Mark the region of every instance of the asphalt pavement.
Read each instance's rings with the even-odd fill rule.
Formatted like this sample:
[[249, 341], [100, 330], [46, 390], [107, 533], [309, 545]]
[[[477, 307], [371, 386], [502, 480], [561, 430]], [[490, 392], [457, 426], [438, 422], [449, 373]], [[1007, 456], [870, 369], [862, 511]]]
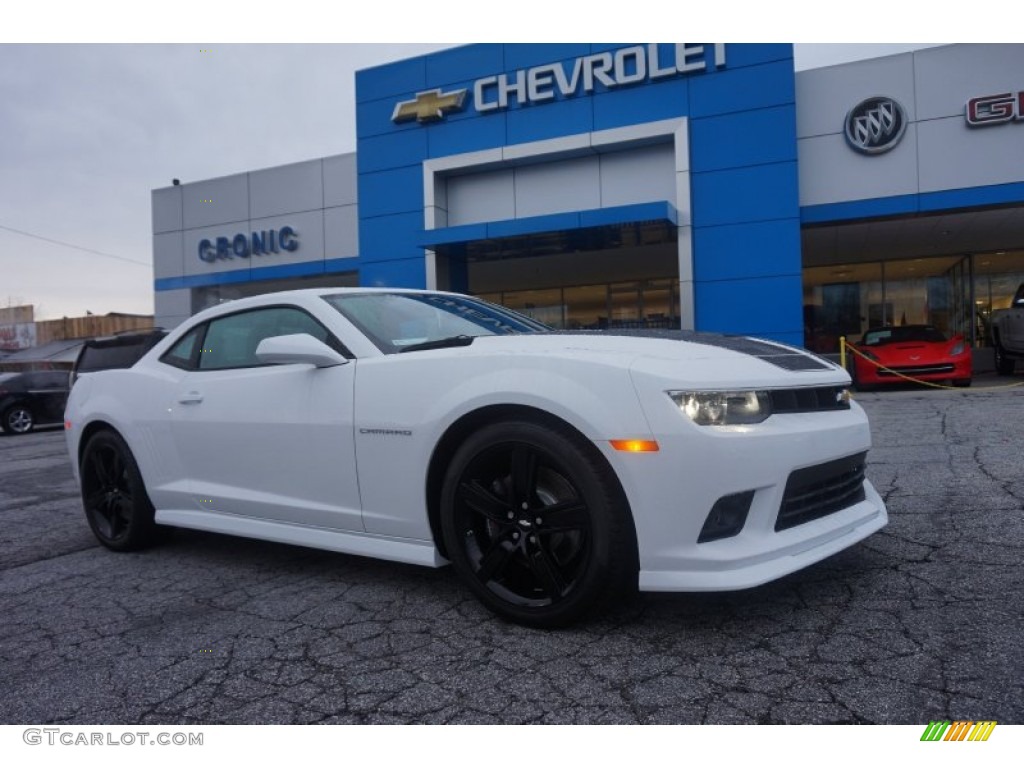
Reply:
[[[841, 554], [769, 585], [737, 593], [642, 595], [613, 612], [567, 630], [539, 631], [508, 624], [487, 613], [448, 569], [434, 570], [198, 532], [178, 531], [167, 543], [142, 553], [116, 554], [99, 547], [84, 520], [60, 429], [0, 439], [0, 723], [682, 723], [922, 723], [945, 718], [1024, 723], [1024, 568], [1024, 386], [1015, 389], [942, 391], [912, 388], [856, 395], [871, 417], [874, 444], [867, 474], [886, 500], [891, 520], [889, 527]], [[979, 377], [977, 386], [1007, 384], [1015, 380]]]

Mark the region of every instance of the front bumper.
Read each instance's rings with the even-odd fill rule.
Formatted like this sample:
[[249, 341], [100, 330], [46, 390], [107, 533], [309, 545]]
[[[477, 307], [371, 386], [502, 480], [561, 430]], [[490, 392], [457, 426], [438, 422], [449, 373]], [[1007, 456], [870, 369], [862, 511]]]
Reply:
[[921, 362], [903, 363], [892, 363], [880, 362], [876, 365], [864, 360], [857, 360], [857, 379], [860, 384], [891, 384], [908, 383], [904, 376], [921, 381], [936, 382], [948, 380], [967, 380], [972, 378], [972, 361], [969, 354], [952, 358], [943, 358]]
[[[668, 433], [656, 434], [660, 449], [657, 453], [619, 454], [609, 448], [604, 450], [623, 484], [633, 512], [640, 558], [639, 587], [649, 591], [713, 591], [743, 589], [774, 580], [845, 549], [883, 527], [888, 520], [884, 503], [868, 480], [864, 482], [864, 498], [824, 516], [779, 531], [775, 530], [788, 479], [794, 471], [823, 464], [864, 452], [870, 447], [870, 433], [864, 412], [855, 404], [847, 411], [774, 415], [762, 424], [740, 427], [697, 427], [676, 411], [658, 415], [661, 422], [670, 417], [683, 422]], [[703, 543], [696, 543], [709, 512], [720, 497], [753, 490], [754, 494], [745, 523], [737, 535]]]

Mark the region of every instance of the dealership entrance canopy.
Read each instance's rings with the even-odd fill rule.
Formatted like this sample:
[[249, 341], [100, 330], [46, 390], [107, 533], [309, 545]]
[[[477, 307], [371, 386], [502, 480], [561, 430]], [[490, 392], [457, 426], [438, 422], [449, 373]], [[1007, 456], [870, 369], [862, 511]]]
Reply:
[[472, 293], [565, 328], [677, 327], [756, 335], [833, 352], [839, 338], [882, 324], [930, 323], [984, 345], [988, 314], [1007, 304], [1024, 273], [1024, 45], [955, 45], [795, 73], [790, 45], [702, 43], [618, 45], [484, 44], [456, 48], [357, 72], [357, 152], [160, 189], [153, 191], [156, 321], [168, 327], [221, 300], [291, 287], [330, 286], [430, 287]]

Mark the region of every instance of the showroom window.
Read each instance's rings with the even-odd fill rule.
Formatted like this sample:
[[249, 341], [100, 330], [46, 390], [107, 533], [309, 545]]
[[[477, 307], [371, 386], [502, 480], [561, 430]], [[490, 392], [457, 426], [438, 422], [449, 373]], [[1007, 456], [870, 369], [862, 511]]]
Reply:
[[518, 311], [555, 328], [570, 329], [679, 328], [678, 287], [672, 278], [530, 290], [495, 292], [478, 294], [480, 298]]

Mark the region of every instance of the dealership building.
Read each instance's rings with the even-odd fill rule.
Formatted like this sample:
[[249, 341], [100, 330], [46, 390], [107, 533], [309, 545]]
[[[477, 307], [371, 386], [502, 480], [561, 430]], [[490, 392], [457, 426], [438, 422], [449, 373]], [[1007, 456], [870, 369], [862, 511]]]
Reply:
[[356, 73], [357, 152], [156, 189], [152, 192], [156, 322], [168, 327], [219, 301], [270, 291], [315, 286], [426, 287], [472, 293], [564, 328], [680, 328], [759, 335], [831, 353], [842, 335], [858, 335], [871, 325], [929, 323], [984, 345], [988, 314], [1006, 305], [1024, 276], [1024, 45], [952, 45], [795, 73], [791, 44], [486, 44], [458, 47]]

